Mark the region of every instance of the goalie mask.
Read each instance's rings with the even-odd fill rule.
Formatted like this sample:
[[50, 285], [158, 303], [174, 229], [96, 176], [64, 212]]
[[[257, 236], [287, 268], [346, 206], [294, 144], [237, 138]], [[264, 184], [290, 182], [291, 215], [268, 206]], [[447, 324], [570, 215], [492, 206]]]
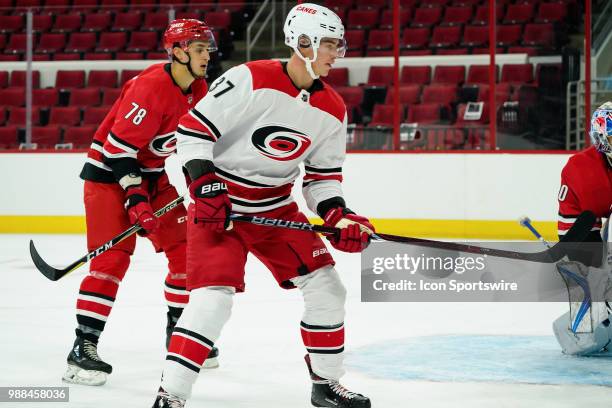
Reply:
[[[304, 61], [308, 73], [314, 79], [318, 78], [313, 69], [312, 64], [316, 60], [322, 40], [326, 39], [337, 40], [337, 57], [344, 57], [346, 50], [346, 43], [344, 39], [344, 27], [341, 20], [334, 12], [327, 8], [319, 5], [308, 3], [303, 3], [292, 8], [289, 13], [284, 24], [285, 44], [293, 49], [300, 59]], [[299, 49], [312, 48], [313, 54], [312, 58], [305, 57]]]
[[612, 144], [610, 140], [612, 137], [612, 102], [606, 102], [594, 111], [591, 121], [590, 135], [591, 141], [598, 151], [605, 154], [612, 166]]

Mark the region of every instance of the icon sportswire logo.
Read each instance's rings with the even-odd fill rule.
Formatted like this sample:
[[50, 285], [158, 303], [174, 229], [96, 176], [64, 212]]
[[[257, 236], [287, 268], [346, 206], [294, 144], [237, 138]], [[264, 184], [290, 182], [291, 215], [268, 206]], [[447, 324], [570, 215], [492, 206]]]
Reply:
[[252, 143], [258, 149], [260, 153], [269, 158], [280, 161], [286, 161], [295, 159], [301, 156], [307, 150], [311, 143], [310, 139], [303, 133], [295, 130], [280, 126], [266, 126], [256, 130], [252, 136]]

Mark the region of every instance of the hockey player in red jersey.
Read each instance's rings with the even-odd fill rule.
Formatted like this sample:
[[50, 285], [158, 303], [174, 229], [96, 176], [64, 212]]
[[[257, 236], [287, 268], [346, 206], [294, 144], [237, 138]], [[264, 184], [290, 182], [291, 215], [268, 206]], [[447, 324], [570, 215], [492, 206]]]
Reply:
[[[610, 242], [609, 219], [612, 212], [612, 102], [607, 102], [599, 107], [592, 116], [590, 136], [592, 143], [591, 147], [572, 156], [562, 170], [561, 183], [558, 198], [559, 207], [558, 234], [561, 239], [571, 227], [579, 214], [584, 211], [589, 210], [595, 214], [597, 221], [586, 241], [596, 243], [602, 243], [602, 245], [589, 246], [589, 251], [583, 251], [569, 257], [590, 267], [604, 268], [604, 273], [610, 270]], [[568, 354], [585, 355], [599, 352], [612, 342], [612, 326], [607, 315], [610, 311], [609, 304], [592, 302], [589, 314], [597, 310], [598, 316], [603, 316], [601, 323], [593, 329], [593, 333], [573, 333], [570, 329], [570, 313], [563, 314], [553, 324], [555, 334], [564, 352]], [[602, 228], [603, 219], [608, 219], [608, 224]], [[602, 252], [594, 250], [601, 247]], [[607, 252], [607, 261], [603, 255]]]
[[361, 252], [367, 245], [374, 228], [367, 219], [348, 209], [342, 195], [342, 166], [345, 155], [347, 118], [345, 106], [340, 96], [318, 77], [327, 75], [336, 59], [345, 53], [344, 28], [338, 16], [327, 8], [313, 4], [300, 4], [290, 11], [284, 26], [285, 42], [294, 52], [287, 63], [272, 60], [251, 62], [232, 68], [213, 83], [207, 96], [181, 119], [177, 133], [177, 152], [192, 181], [188, 188], [193, 202], [188, 209], [187, 282], [191, 298], [173, 333], [169, 347], [161, 385], [154, 408], [183, 408], [202, 365], [230, 316], [234, 293], [245, 291], [244, 272], [247, 254], [252, 253], [267, 267], [283, 289], [300, 288], [305, 306], [300, 326], [303, 341], [308, 353], [305, 358], [312, 380], [312, 404], [319, 407], [370, 408], [368, 397], [347, 390], [338, 382], [343, 373], [345, 289], [334, 267], [334, 260], [318, 235], [301, 231], [270, 228], [241, 223], [232, 224], [228, 218], [231, 212], [255, 214], [273, 218], [303, 221], [307, 220], [292, 199], [291, 188], [300, 173], [299, 165], [304, 162], [305, 174], [301, 188], [309, 208], [325, 220], [325, 225], [340, 228], [341, 234], [328, 238], [334, 248], [348, 252]]
[[[163, 44], [172, 62], [152, 65], [125, 84], [119, 97], [96, 132], [80, 176], [84, 181], [84, 197], [87, 231], [87, 243], [90, 251], [137, 222], [143, 227], [144, 234], [153, 244], [157, 252], [164, 252], [168, 260], [168, 272], [165, 282], [165, 294], [168, 310], [167, 339], [189, 298], [185, 283], [186, 275], [185, 257], [186, 253], [186, 210], [181, 206], [159, 219], [153, 215], [154, 210], [163, 206], [178, 196], [164, 170], [165, 159], [176, 150], [176, 139], [174, 135], [179, 119], [207, 93], [205, 78], [211, 52], [216, 50], [215, 40], [210, 29], [201, 20], [179, 19], [171, 22], [164, 33]], [[121, 282], [127, 270], [136, 242], [136, 236], [131, 236], [91, 261], [89, 274], [81, 282], [77, 302], [77, 320], [76, 339], [68, 357], [68, 367], [63, 379], [68, 382], [90, 385], [102, 385], [113, 369], [97, 355], [97, 344], [112, 308]], [[215, 365], [213, 354], [210, 361]]]

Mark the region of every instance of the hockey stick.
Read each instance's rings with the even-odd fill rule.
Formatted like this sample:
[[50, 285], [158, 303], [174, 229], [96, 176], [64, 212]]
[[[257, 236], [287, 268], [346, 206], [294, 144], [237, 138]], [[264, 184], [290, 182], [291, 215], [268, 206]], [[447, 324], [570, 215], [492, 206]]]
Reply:
[[[30, 240], [30, 254], [36, 267], [44, 276], [53, 281], [57, 281], [64, 276], [105, 252], [117, 244], [140, 230], [142, 226], [135, 224], [129, 228], [94, 250], [62, 269], [58, 269], [51, 266], [43, 260], [36, 249], [32, 240]], [[174, 200], [158, 210], [154, 214], [156, 217], [160, 217], [178, 206], [184, 201], [184, 197], [180, 196]]]
[[[584, 277], [578, 275], [560, 265], [557, 265], [557, 269], [564, 279], [572, 279], [582, 288], [585, 294], [585, 299], [582, 301], [571, 328], [572, 332], [576, 334], [579, 325], [590, 308], [591, 306], [591, 292], [588, 283]], [[531, 231], [537, 239], [550, 249], [551, 245], [544, 238], [535, 228], [531, 223], [531, 220], [526, 216], [519, 219], [519, 224]], [[566, 280], [566, 287], [568, 284]], [[569, 286], [568, 291], [569, 293]]]
[[[533, 253], [527, 253], [510, 251], [451, 242], [438, 241], [379, 233], [372, 234], [372, 239], [379, 241], [387, 241], [448, 250], [452, 250], [498, 257], [544, 263], [551, 263], [560, 260], [565, 254], [564, 246], [559, 243], [545, 251]], [[339, 234], [338, 228], [310, 224], [301, 222], [268, 218], [264, 217], [232, 214], [230, 218], [234, 221], [245, 222], [257, 225], [276, 227], [328, 234]], [[569, 235], [575, 240], [582, 240], [587, 236], [596, 220], [594, 214], [588, 210], [578, 216], [574, 224], [565, 237]]]

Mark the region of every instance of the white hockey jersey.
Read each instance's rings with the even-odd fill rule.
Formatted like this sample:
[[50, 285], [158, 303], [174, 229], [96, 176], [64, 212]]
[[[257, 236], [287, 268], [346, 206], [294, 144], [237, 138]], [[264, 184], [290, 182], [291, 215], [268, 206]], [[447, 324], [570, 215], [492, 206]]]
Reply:
[[291, 190], [294, 182], [299, 175], [299, 165], [304, 161], [303, 193], [309, 208], [315, 213], [319, 202], [335, 197], [342, 197], [342, 169], [346, 148], [346, 108], [342, 99], [331, 87], [318, 79], [308, 91], [295, 88], [287, 73], [285, 65], [278, 61], [266, 60], [242, 64], [229, 70], [212, 84], [208, 93], [190, 112], [181, 118], [177, 132], [177, 152], [182, 165], [193, 159], [211, 160], [215, 166], [217, 175], [227, 183], [229, 196], [235, 212], [251, 213], [267, 211], [292, 203]]

